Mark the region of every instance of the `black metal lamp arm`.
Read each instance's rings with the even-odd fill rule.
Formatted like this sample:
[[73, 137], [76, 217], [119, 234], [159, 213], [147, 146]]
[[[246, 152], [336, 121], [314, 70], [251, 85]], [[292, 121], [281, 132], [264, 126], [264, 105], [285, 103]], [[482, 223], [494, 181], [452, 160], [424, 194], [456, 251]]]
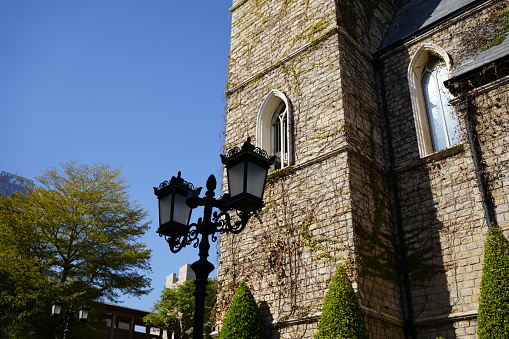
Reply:
[[229, 213], [225, 211], [221, 211], [220, 213], [214, 213], [214, 218], [215, 232], [222, 234], [229, 233], [238, 234], [242, 232], [246, 226], [249, 220], [253, 213], [237, 213], [240, 219], [235, 221], [232, 224], [232, 219]]
[[194, 241], [193, 247], [198, 247], [198, 237], [197, 224], [194, 223], [189, 226], [193, 227], [185, 234], [180, 236], [164, 236], [166, 241], [167, 242], [172, 253], [178, 253], [182, 249], [188, 245], [191, 245]]

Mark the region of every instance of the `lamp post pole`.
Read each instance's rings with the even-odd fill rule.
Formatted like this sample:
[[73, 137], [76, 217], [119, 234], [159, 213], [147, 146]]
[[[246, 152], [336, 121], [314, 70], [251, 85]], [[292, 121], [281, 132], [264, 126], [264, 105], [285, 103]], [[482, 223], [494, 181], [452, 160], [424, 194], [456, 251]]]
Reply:
[[[67, 312], [66, 320], [65, 324], [65, 328], [63, 332], [63, 339], [67, 339], [70, 331], [69, 328], [70, 324], [74, 321], [74, 314], [73, 307], [71, 304]], [[63, 304], [60, 300], [57, 300], [52, 303], [51, 316], [54, 317], [58, 317], [61, 312]], [[78, 309], [78, 319], [80, 323], [85, 321], [88, 319], [88, 315], [90, 308], [84, 305]]]
[[[194, 247], [199, 247], [199, 259], [190, 266], [196, 274], [195, 285], [195, 311], [194, 316], [193, 339], [202, 339], [204, 326], [206, 290], [209, 275], [214, 269], [214, 265], [208, 261], [210, 245], [209, 234], [213, 242], [217, 240], [216, 233], [228, 233], [239, 234], [246, 226], [248, 221], [255, 211], [264, 206], [263, 199], [263, 193], [268, 170], [274, 161], [275, 157], [269, 157], [265, 151], [253, 146], [248, 139], [241, 148], [234, 148], [220, 158], [226, 167], [230, 194], [225, 194], [218, 199], [214, 199], [217, 182], [214, 176], [210, 175], [206, 183], [207, 190], [203, 198], [198, 197], [202, 188], [195, 189], [192, 184], [183, 180], [180, 173], [169, 181], [162, 182], [158, 188], [154, 187], [154, 192], [159, 201], [159, 220], [160, 224], [157, 232], [160, 236], [164, 236], [170, 248], [171, 252], [176, 253], [186, 246], [194, 243]], [[202, 205], [204, 209], [203, 218], [199, 218], [197, 223], [189, 224], [192, 209]], [[229, 214], [230, 210], [236, 210], [238, 217], [234, 222]], [[219, 213], [213, 211], [214, 207], [219, 209]]]
[[208, 178], [206, 186], [207, 190], [204, 201], [204, 217], [202, 221], [199, 225], [198, 232], [201, 233], [201, 240], [199, 244], [199, 259], [191, 265], [191, 267], [195, 273], [195, 290], [194, 294], [195, 298], [195, 309], [193, 333], [193, 339], [203, 339], [203, 332], [205, 312], [205, 300], [207, 295], [206, 286], [207, 288], [209, 274], [214, 270], [214, 265], [208, 261], [209, 251], [210, 248], [209, 235], [214, 228], [212, 221], [212, 211], [215, 199], [214, 199], [216, 184], [216, 178], [212, 175]]
[[67, 315], [65, 324], [65, 328], [63, 332], [63, 339], [67, 339], [68, 338], [69, 330], [69, 323], [73, 321], [74, 315], [72, 304], [67, 312]]

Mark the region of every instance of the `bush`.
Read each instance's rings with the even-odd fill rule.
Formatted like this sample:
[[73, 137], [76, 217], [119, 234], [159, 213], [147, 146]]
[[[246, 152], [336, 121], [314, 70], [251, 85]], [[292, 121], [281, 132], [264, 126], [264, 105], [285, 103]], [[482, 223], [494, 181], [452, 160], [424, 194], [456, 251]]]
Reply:
[[240, 282], [228, 311], [220, 333], [219, 339], [261, 339], [265, 337], [260, 313], [254, 298], [245, 282]]
[[507, 338], [509, 331], [509, 243], [498, 226], [494, 224], [488, 228], [484, 253], [483, 275], [481, 281], [478, 320], [478, 337], [481, 339], [488, 338], [492, 339], [503, 338]]
[[339, 265], [333, 277], [324, 301], [323, 309], [318, 325], [318, 331], [315, 336], [315, 339], [368, 339], [367, 331], [365, 326], [362, 312], [359, 305], [351, 283], [343, 266]]

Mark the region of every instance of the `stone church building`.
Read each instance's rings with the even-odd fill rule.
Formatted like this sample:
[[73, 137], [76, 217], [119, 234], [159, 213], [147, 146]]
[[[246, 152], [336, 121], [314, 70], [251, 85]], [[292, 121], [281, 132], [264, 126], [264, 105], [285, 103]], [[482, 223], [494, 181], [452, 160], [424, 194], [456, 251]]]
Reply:
[[509, 227], [509, 53], [509, 2], [498, 0], [233, 0], [226, 114], [225, 150], [241, 144], [247, 136], [278, 159], [269, 177], [264, 199], [267, 206], [252, 218], [242, 234], [221, 236], [218, 260], [218, 296], [215, 332], [219, 332], [237, 283], [246, 281], [259, 305], [269, 338], [314, 338], [325, 295], [337, 265], [343, 264], [350, 274], [371, 338], [476, 338], [477, 316], [485, 236], [488, 226], [497, 222], [507, 236]]

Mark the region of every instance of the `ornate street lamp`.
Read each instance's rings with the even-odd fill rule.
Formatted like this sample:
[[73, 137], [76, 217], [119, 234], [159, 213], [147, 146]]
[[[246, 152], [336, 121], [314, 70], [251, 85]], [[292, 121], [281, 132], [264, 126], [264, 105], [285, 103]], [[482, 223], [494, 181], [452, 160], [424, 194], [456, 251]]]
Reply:
[[192, 210], [186, 203], [188, 193], [194, 188], [192, 184], [185, 181], [181, 178], [181, 172], [178, 172], [178, 177], [172, 177], [170, 181], [165, 181], [160, 184], [158, 189], [154, 187], [154, 193], [158, 196], [159, 206], [159, 218], [160, 224], [157, 232], [160, 236], [164, 236], [168, 242], [173, 253], [176, 253], [187, 244], [180, 239], [185, 238], [189, 231], [190, 227], [189, 222]]
[[[154, 192], [159, 201], [159, 226], [157, 233], [165, 238], [172, 252], [176, 253], [186, 246], [192, 244], [199, 249], [199, 260], [191, 265], [196, 275], [195, 284], [195, 309], [193, 333], [193, 339], [202, 339], [203, 331], [206, 290], [209, 274], [214, 270], [214, 265], [208, 261], [210, 245], [208, 236], [211, 235], [212, 241], [217, 241], [217, 233], [231, 233], [236, 234], [241, 232], [254, 212], [264, 206], [263, 195], [268, 170], [274, 161], [276, 157], [269, 157], [265, 151], [252, 145], [249, 137], [241, 148], [236, 147], [220, 157], [226, 168], [229, 194], [225, 194], [219, 199], [214, 199], [217, 182], [214, 176], [210, 175], [206, 183], [207, 190], [204, 197], [200, 197], [201, 188], [194, 189], [193, 185], [183, 180], [180, 172], [168, 182], [161, 183], [158, 188], [154, 187]], [[196, 223], [188, 224], [192, 210], [199, 206], [204, 206], [204, 216]], [[229, 212], [235, 210], [239, 220], [233, 221]], [[220, 211], [212, 212], [215, 207]], [[201, 234], [201, 240], [197, 238]]]
[[60, 315], [62, 308], [63, 304], [58, 298], [56, 301], [52, 302], [51, 315], [52, 317], [56, 317], [56, 316]]
[[[65, 326], [63, 339], [67, 339], [69, 332], [69, 324], [74, 321], [74, 315], [73, 306], [71, 305], [67, 312], [67, 316]], [[63, 303], [58, 299], [52, 303], [51, 314], [52, 317], [58, 317], [61, 313], [63, 307]], [[90, 308], [84, 305], [78, 309], [78, 319], [80, 323], [87, 321]]]
[[241, 148], [235, 148], [229, 151], [227, 155], [221, 155], [221, 159], [226, 168], [227, 172], [229, 195], [229, 200], [225, 202], [228, 209], [235, 209], [247, 214], [264, 206], [263, 200], [263, 196], [268, 169], [275, 159], [275, 156], [269, 159], [266, 152], [259, 148], [254, 147], [250, 142], [250, 137]]
[[82, 305], [78, 310], [78, 320], [81, 322], [87, 321], [90, 309], [90, 308], [85, 305]]

